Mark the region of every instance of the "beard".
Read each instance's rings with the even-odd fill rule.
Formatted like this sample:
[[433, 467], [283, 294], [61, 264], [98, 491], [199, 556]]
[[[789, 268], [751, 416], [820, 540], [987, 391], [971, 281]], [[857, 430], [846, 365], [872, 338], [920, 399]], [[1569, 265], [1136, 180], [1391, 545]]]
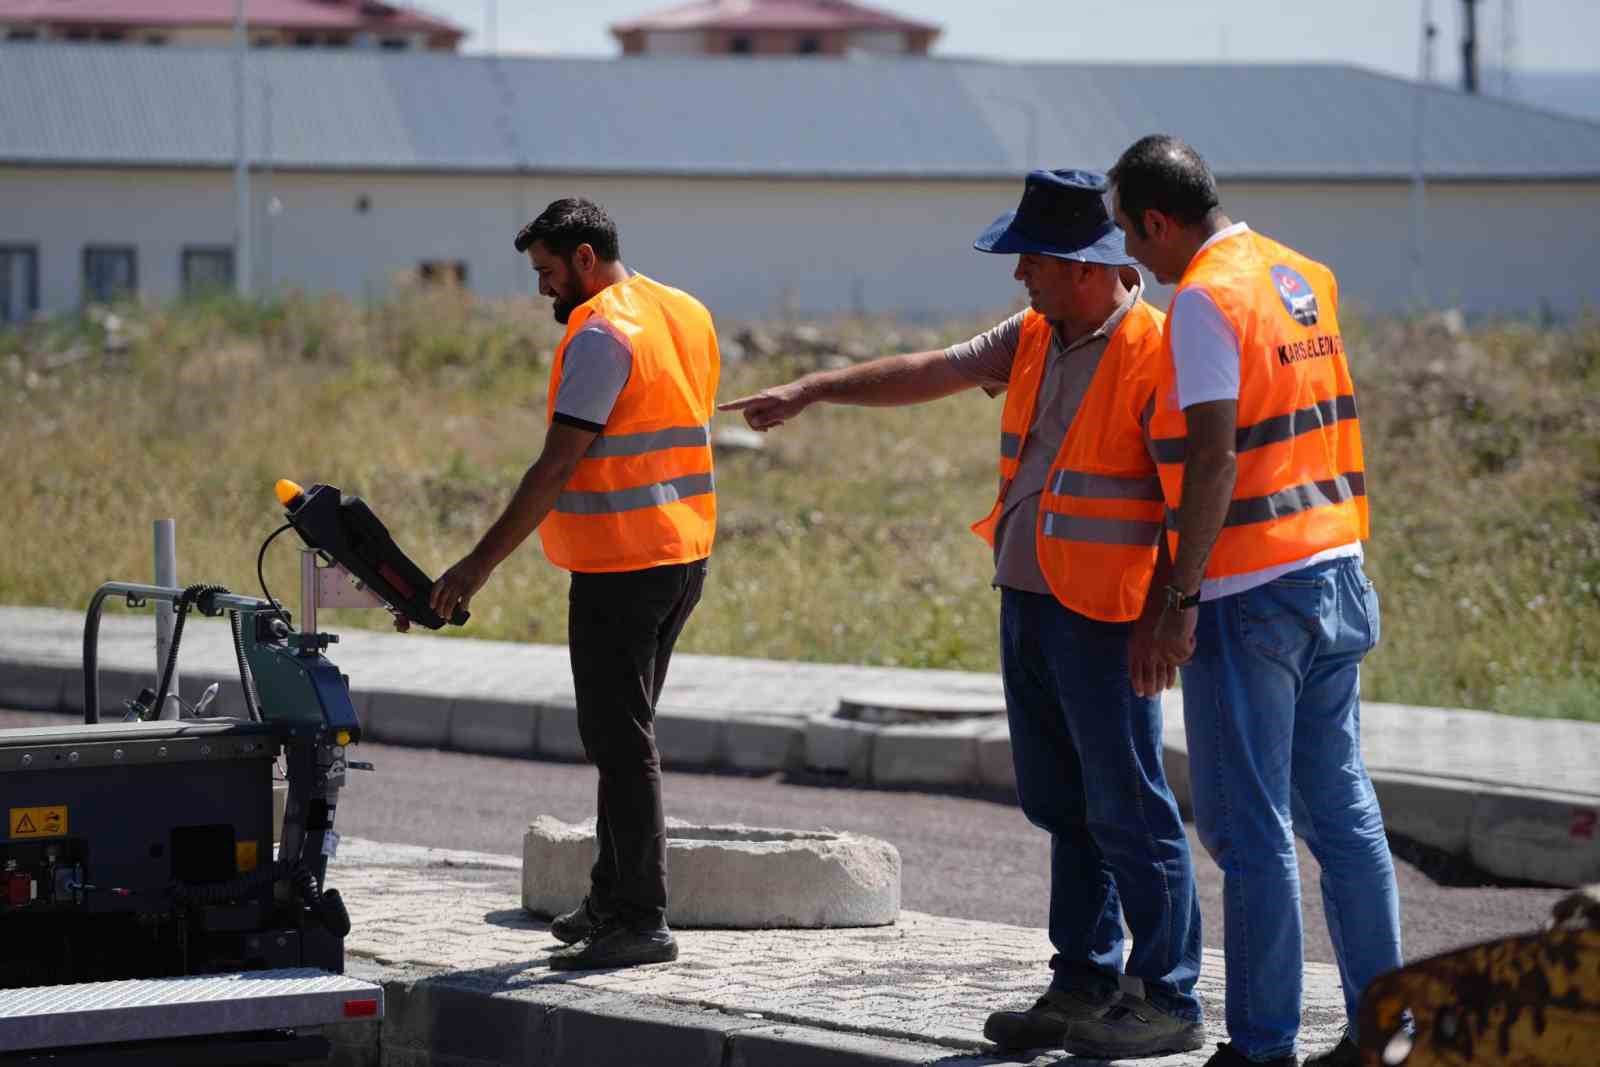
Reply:
[[556, 322], [563, 325], [567, 324], [571, 314], [575, 309], [578, 302], [564, 296], [559, 296], [554, 299], [552, 307], [552, 313]]

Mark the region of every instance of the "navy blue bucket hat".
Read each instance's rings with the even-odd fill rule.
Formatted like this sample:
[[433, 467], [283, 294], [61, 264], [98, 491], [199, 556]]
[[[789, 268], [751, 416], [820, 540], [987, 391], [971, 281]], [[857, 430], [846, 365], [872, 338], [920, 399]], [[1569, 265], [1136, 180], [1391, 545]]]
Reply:
[[1071, 260], [1114, 265], [1132, 265], [1136, 261], [1126, 253], [1123, 236], [1107, 212], [1104, 198], [1109, 186], [1104, 175], [1095, 172], [1075, 170], [1034, 170], [1026, 176], [1023, 195], [1017, 210], [1000, 216], [973, 244], [978, 251], [1001, 254], [1035, 253]]

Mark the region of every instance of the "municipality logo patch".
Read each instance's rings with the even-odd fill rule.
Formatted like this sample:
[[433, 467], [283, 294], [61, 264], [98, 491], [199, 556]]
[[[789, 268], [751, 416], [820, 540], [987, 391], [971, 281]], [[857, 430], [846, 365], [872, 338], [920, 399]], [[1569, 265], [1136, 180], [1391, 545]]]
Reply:
[[1301, 325], [1309, 326], [1317, 324], [1319, 316], [1318, 304], [1315, 294], [1306, 278], [1291, 267], [1281, 264], [1271, 267], [1270, 274], [1274, 285], [1287, 312]]

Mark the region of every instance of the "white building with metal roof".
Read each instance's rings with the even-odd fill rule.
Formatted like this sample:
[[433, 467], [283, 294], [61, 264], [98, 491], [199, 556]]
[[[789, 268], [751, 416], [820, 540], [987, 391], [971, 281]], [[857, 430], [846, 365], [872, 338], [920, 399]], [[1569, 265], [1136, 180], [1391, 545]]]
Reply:
[[[1214, 166], [1230, 214], [1331, 264], [1347, 306], [1393, 312], [1427, 301], [1478, 313], [1577, 312], [1600, 293], [1600, 125], [1340, 66], [1173, 66], [1022, 64], [908, 58], [796, 59], [519, 59], [429, 54], [250, 52], [245, 129], [252, 172], [255, 286], [374, 293], [401, 271], [451, 272], [484, 296], [530, 291], [533, 278], [510, 244], [515, 230], [557, 196], [580, 194], [599, 200], [617, 220], [628, 264], [697, 293], [722, 316], [864, 310], [928, 316], [1005, 308], [1017, 300], [1008, 262], [971, 251], [971, 241], [999, 212], [1013, 208], [1029, 166], [1107, 168], [1137, 136], [1163, 130], [1189, 139]], [[226, 51], [0, 43], [0, 308], [9, 318], [67, 310], [122, 287], [157, 301], [232, 275], [234, 117], [232, 56]], [[1421, 272], [1414, 270], [1412, 191], [1419, 103], [1426, 207]]]

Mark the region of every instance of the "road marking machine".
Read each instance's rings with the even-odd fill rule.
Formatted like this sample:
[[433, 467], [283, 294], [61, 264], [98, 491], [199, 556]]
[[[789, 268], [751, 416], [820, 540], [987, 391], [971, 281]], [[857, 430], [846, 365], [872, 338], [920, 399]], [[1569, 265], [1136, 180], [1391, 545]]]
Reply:
[[[378, 606], [435, 630], [446, 623], [426, 603], [433, 582], [403, 553], [366, 503], [329, 485], [298, 486], [283, 480], [277, 490], [288, 520], [263, 542], [256, 566], [277, 534], [293, 528], [303, 541], [300, 626], [262, 584], [262, 600], [204, 584], [178, 588], [118, 582], [104, 584], [90, 600], [84, 635], [84, 724], [0, 730], [0, 1063], [158, 1065], [304, 1062], [326, 1058], [332, 1046], [316, 1027], [383, 1016], [383, 988], [342, 975], [350, 918], [338, 891], [325, 885], [327, 863], [336, 850], [335, 809], [348, 769], [371, 769], [347, 756], [363, 735], [345, 677], [324, 653], [338, 637], [317, 631], [316, 607]], [[112, 597], [129, 605], [172, 604], [176, 621], [156, 687], [126, 701], [113, 722], [102, 716], [96, 649], [102, 607]], [[215, 688], [177, 719], [161, 719], [189, 611], [229, 617], [245, 711], [237, 718], [209, 714]], [[280, 832], [274, 835], [274, 780], [287, 783]]]

